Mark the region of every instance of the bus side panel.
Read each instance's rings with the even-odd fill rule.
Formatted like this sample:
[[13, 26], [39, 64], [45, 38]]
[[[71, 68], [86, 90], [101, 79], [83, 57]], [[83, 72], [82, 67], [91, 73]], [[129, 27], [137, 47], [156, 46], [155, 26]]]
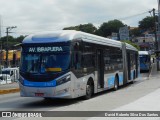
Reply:
[[116, 74], [118, 74], [119, 80], [118, 78], [119, 81], [118, 82], [120, 86], [123, 85], [123, 72], [113, 72], [115, 73], [105, 74], [104, 79], [104, 89], [107, 89], [115, 87], [114, 86], [115, 78]]
[[110, 74], [105, 74], [104, 79], [104, 89], [114, 88], [113, 87], [114, 85], [115, 75], [116, 74], [112, 73]]
[[[86, 95], [86, 89], [87, 83], [90, 77], [91, 78], [94, 80], [94, 76], [96, 75], [92, 74], [89, 74], [84, 76], [80, 78], [76, 78], [76, 77], [73, 73], [74, 87], [73, 92], [74, 94], [74, 98], [80, 97]], [[95, 86], [95, 81], [94, 84]]]
[[123, 75], [125, 73], [121, 72], [119, 74], [119, 86], [120, 86], [124, 84], [124, 80]]

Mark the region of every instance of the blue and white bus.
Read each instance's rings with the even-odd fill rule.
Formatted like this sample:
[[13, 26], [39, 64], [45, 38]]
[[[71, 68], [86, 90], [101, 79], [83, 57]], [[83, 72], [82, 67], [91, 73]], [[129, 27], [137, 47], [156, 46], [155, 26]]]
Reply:
[[117, 41], [86, 33], [77, 31], [67, 30], [61, 30], [63, 31], [48, 32], [31, 35], [25, 38], [22, 43], [21, 63], [20, 68], [20, 83], [19, 81], [20, 89], [20, 95], [23, 97], [32, 97], [55, 98], [75, 98], [83, 96], [88, 99], [94, 94], [99, 92], [113, 88], [117, 90], [119, 86], [123, 85], [130, 82], [133, 82], [138, 76], [139, 67], [138, 62], [138, 53], [137, 49], [132, 46], [128, 44]]
[[149, 71], [151, 67], [151, 56], [148, 51], [139, 51], [140, 67], [140, 70], [143, 71]]

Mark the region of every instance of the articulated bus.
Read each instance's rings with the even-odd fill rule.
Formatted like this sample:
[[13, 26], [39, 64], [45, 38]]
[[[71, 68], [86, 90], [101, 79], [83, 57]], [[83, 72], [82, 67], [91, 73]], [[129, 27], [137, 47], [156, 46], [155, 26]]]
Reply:
[[151, 56], [148, 51], [139, 51], [140, 67], [140, 70], [143, 71], [149, 71], [151, 67]]
[[117, 41], [86, 33], [78, 31], [66, 30], [61, 31], [49, 32], [32, 35], [25, 38], [22, 43], [21, 63], [20, 68], [20, 83], [19, 81], [20, 89], [20, 95], [23, 97], [42, 97], [47, 99], [50, 98], [75, 98], [83, 96], [84, 98], [88, 99], [94, 94], [106, 90], [111, 89], [117, 90], [119, 86], [132, 82], [138, 77], [139, 73], [138, 50], [132, 46], [128, 44]]

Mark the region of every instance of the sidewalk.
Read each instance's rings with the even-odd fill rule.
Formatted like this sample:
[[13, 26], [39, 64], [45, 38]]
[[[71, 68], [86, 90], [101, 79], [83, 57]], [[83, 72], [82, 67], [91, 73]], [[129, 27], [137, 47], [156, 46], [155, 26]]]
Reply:
[[19, 92], [19, 86], [18, 82], [12, 82], [14, 83], [0, 85], [0, 96], [2, 94], [6, 94], [10, 93]]
[[[133, 112], [131, 111], [137, 112], [135, 111], [142, 113], [145, 111], [149, 111], [152, 115], [152, 111], [154, 114], [154, 111], [160, 113], [159, 110], [160, 112], [160, 88], [158, 88], [158, 89], [149, 94], [145, 96], [140, 98], [133, 102], [117, 108], [110, 111], [120, 111], [125, 112], [129, 111]], [[109, 120], [107, 119], [112, 120], [129, 120], [127, 119], [132, 120], [160, 120], [160, 117], [93, 117], [88, 119], [89, 120]], [[160, 71], [157, 71], [156, 64], [153, 64], [153, 69], [152, 69], [150, 74], [149, 77], [150, 80], [155, 79], [159, 79], [160, 81]]]
[[[153, 111], [160, 111], [160, 89], [157, 89], [157, 90], [137, 100], [131, 103], [120, 107], [116, 109], [112, 110], [113, 111], [117, 112], [117, 111], [121, 112], [120, 111], [124, 112], [123, 111], [127, 113], [128, 110], [128, 115], [130, 110], [132, 113], [132, 111], [136, 112], [136, 111], [141, 113], [145, 113], [145, 111], [149, 111], [150, 112], [146, 112], [151, 114], [155, 112]], [[149, 117], [145, 116], [147, 117], [94, 117], [87, 119], [90, 120], [160, 120], [160, 117]]]

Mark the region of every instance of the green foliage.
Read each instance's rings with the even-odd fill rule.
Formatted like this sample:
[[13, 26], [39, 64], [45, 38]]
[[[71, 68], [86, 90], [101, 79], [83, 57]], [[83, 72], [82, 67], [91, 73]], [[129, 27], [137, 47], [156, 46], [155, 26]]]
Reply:
[[[155, 30], [155, 22], [154, 17], [146, 16], [148, 17], [146, 17], [140, 21], [139, 22], [139, 28], [144, 31], [149, 30]], [[156, 15], [156, 21], [158, 21], [158, 17]]]
[[120, 41], [123, 42], [127, 43], [131, 45], [139, 50], [140, 50], [140, 47], [136, 44], [132, 42], [129, 40], [124, 40]]
[[73, 30], [82, 31], [88, 33], [94, 34], [97, 29], [93, 24], [89, 23], [87, 24], [82, 24], [84, 25], [81, 24], [77, 26], [73, 26], [64, 28], [63, 30]]
[[16, 41], [20, 43], [21, 43], [26, 36], [20, 35], [20, 36], [16, 38]]
[[[8, 36], [8, 49], [15, 49], [14, 45], [21, 43], [22, 41], [22, 40], [26, 37], [22, 35], [16, 38], [12, 37], [13, 36]], [[0, 41], [0, 42], [2, 45], [2, 49], [6, 49], [7, 45], [7, 37], [5, 36], [6, 37], [2, 37]]]
[[111, 20], [107, 22], [104, 22], [99, 28], [96, 32], [96, 34], [101, 36], [106, 37], [112, 34], [112, 32], [118, 33], [119, 32], [119, 28], [125, 26], [121, 21], [114, 19], [116, 20]]

